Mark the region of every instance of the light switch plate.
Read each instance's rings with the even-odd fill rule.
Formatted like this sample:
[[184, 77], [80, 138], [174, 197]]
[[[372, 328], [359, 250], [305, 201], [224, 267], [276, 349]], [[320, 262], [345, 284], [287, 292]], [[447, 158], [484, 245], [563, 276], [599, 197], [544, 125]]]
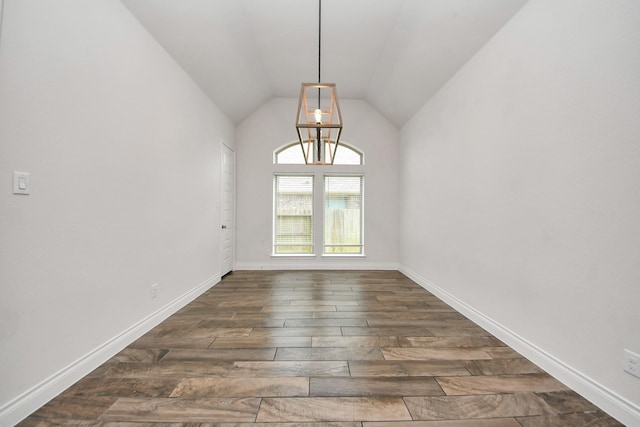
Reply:
[[30, 194], [29, 181], [30, 174], [25, 172], [19, 172], [13, 171], [13, 194], [17, 194], [26, 195]]

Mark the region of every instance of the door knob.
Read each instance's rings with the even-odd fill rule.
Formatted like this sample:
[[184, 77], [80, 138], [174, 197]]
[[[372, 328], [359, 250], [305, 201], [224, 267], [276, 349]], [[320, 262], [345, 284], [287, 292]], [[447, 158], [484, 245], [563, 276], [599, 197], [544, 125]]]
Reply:
[[227, 229], [227, 226], [226, 225], [222, 225], [221, 228], [223, 229]]

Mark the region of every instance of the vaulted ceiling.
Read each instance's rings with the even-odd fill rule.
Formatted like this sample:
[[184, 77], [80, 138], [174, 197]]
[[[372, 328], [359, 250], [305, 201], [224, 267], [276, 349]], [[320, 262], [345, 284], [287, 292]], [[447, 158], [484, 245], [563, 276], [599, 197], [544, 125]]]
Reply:
[[[322, 0], [322, 81], [336, 83], [340, 98], [365, 99], [399, 128], [524, 5], [527, 0]], [[121, 0], [125, 5], [214, 102], [237, 124], [271, 97], [298, 97], [301, 82], [316, 82], [318, 69], [318, 0]]]

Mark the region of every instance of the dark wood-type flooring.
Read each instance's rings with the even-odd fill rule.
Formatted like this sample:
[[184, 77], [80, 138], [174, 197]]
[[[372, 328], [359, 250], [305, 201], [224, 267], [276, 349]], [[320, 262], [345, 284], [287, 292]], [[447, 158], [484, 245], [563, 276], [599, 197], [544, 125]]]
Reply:
[[74, 425], [128, 426], [277, 427], [482, 427], [617, 426], [621, 425], [545, 372], [397, 271], [236, 271], [22, 422], [24, 426]]

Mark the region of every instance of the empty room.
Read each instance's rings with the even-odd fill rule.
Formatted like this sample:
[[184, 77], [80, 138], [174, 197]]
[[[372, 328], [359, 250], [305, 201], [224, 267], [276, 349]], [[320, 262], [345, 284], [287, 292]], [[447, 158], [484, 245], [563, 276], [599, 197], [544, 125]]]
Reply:
[[0, 426], [407, 427], [640, 426], [640, 0], [0, 0]]

